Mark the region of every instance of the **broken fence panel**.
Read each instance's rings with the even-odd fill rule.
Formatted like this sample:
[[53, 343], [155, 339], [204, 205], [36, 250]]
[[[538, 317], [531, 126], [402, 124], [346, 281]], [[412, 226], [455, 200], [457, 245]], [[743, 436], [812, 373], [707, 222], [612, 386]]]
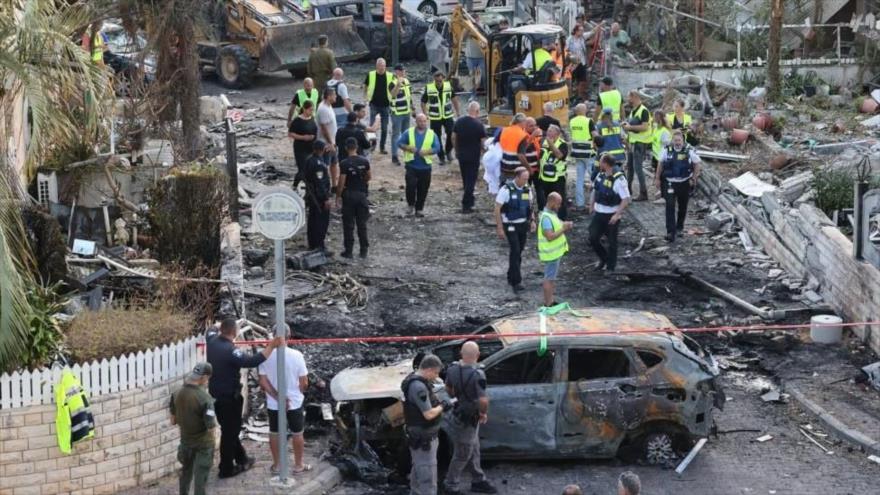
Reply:
[[[180, 377], [191, 369], [198, 359], [197, 338], [194, 337], [174, 344], [102, 360], [72, 365], [69, 369], [79, 380], [87, 394], [92, 398], [103, 395], [141, 388]], [[54, 404], [54, 386], [60, 379], [63, 369], [60, 365], [34, 370], [18, 370], [0, 375], [0, 409], [10, 409]]]

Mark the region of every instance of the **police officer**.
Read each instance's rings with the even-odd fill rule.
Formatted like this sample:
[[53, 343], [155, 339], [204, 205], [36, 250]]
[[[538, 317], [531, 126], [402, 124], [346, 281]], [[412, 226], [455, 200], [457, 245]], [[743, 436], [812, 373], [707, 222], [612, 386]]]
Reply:
[[[590, 202], [590, 210], [593, 215], [589, 229], [589, 241], [600, 260], [598, 269], [612, 272], [616, 269], [617, 253], [617, 241], [619, 222], [625, 209], [630, 202], [630, 195], [625, 175], [616, 165], [615, 159], [609, 154], [602, 154], [599, 163], [600, 171], [595, 180]], [[601, 238], [604, 234], [608, 239], [608, 250], [601, 244]]]
[[411, 495], [437, 495], [437, 462], [438, 436], [442, 413], [452, 408], [452, 401], [441, 402], [433, 391], [434, 383], [438, 378], [443, 364], [438, 357], [429, 354], [423, 357], [418, 369], [403, 380], [401, 387], [404, 397], [404, 413], [406, 437], [411, 457], [410, 488]]
[[[655, 186], [661, 190], [666, 204], [666, 226], [667, 234], [665, 238], [669, 242], [674, 242], [675, 238], [682, 235], [691, 191], [696, 184], [701, 168], [701, 160], [692, 147], [685, 142], [685, 137], [682, 131], [679, 129], [674, 131], [671, 145], [666, 147], [661, 153], [658, 166], [655, 173]], [[678, 211], [676, 216], [676, 202], [678, 206]]]
[[360, 258], [366, 258], [368, 254], [368, 247], [367, 220], [369, 219], [368, 184], [371, 178], [371, 170], [369, 161], [365, 158], [358, 155], [358, 141], [353, 137], [348, 137], [344, 144], [348, 156], [340, 162], [340, 175], [336, 202], [342, 206], [343, 236], [344, 251], [341, 256], [348, 258], [353, 258], [354, 232], [356, 223], [360, 250]]
[[478, 345], [471, 340], [462, 344], [460, 361], [452, 364], [447, 370], [445, 385], [449, 396], [458, 399], [452, 408], [451, 432], [451, 440], [453, 444], [453, 455], [448, 468], [445, 480], [445, 494], [450, 495], [464, 494], [460, 489], [461, 475], [466, 468], [472, 475], [470, 492], [495, 494], [498, 490], [490, 484], [480, 466], [480, 449], [478, 433], [479, 425], [487, 423], [488, 418], [489, 398], [486, 392], [486, 376], [477, 363], [480, 353]]
[[[546, 136], [542, 142], [539, 163], [539, 178], [544, 199], [555, 191], [562, 197], [562, 204], [558, 213], [559, 218], [563, 221], [567, 219], [566, 177], [567, 169], [566, 162], [569, 150], [568, 145], [562, 138], [561, 130], [557, 125], [552, 125], [548, 128]], [[544, 204], [539, 201], [539, 209], [543, 209]]]
[[313, 142], [313, 153], [306, 162], [306, 170], [302, 173], [306, 187], [307, 227], [307, 242], [309, 250], [319, 250], [324, 252], [326, 256], [332, 256], [333, 253], [327, 250], [325, 244], [326, 235], [329, 227], [332, 192], [330, 170], [323, 157], [325, 150], [325, 143], [319, 139]]
[[522, 286], [521, 263], [522, 257], [529, 231], [534, 232], [536, 228], [535, 219], [532, 207], [534, 197], [530, 190], [529, 183], [530, 172], [526, 167], [518, 167], [515, 171], [515, 178], [507, 181], [505, 185], [500, 188], [496, 197], [494, 213], [497, 233], [500, 238], [507, 240], [509, 247], [509, 254], [507, 280], [515, 293], [521, 292], [526, 289]]
[[189, 494], [189, 485], [194, 482], [194, 495], [205, 495], [205, 489], [210, 468], [213, 458], [215, 440], [213, 430], [217, 425], [214, 401], [204, 388], [212, 375], [212, 364], [202, 362], [196, 365], [192, 371], [186, 376], [184, 386], [172, 395], [169, 408], [171, 424], [180, 427], [180, 441], [177, 458], [182, 464], [179, 482], [179, 494], [185, 495]]
[[247, 455], [239, 439], [243, 404], [243, 398], [240, 391], [241, 385], [240, 368], [255, 368], [270, 355], [273, 349], [282, 343], [282, 338], [275, 338], [261, 353], [249, 354], [237, 348], [233, 342], [238, 334], [238, 324], [234, 318], [222, 320], [219, 333], [208, 333], [206, 340], [207, 346], [206, 350], [207, 360], [213, 369], [209, 383], [209, 394], [215, 399], [214, 407], [221, 430], [219, 478], [226, 478], [235, 476], [251, 468], [255, 460]]
[[[608, 154], [615, 160], [615, 166], [622, 168], [626, 158], [626, 152], [623, 139], [623, 132], [619, 122], [613, 118], [613, 110], [610, 106], [602, 110], [600, 122], [597, 125], [593, 135], [598, 147], [598, 151], [599, 155]], [[596, 169], [591, 176], [591, 180], [595, 180]]]

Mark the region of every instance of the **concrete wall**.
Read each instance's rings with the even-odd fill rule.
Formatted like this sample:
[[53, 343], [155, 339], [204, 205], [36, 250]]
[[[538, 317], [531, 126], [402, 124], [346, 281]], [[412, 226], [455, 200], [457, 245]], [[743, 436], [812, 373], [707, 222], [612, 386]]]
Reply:
[[49, 405], [0, 410], [0, 495], [38, 495], [69, 494], [86, 495], [112, 494], [125, 489], [147, 484], [172, 473], [177, 466], [176, 453], [179, 436], [178, 428], [170, 426], [167, 410], [171, 392], [181, 385], [181, 378], [177, 378], [151, 386], [93, 398], [92, 407], [96, 425], [95, 438], [76, 444], [71, 455], [64, 455], [59, 450], [55, 434], [55, 406]]

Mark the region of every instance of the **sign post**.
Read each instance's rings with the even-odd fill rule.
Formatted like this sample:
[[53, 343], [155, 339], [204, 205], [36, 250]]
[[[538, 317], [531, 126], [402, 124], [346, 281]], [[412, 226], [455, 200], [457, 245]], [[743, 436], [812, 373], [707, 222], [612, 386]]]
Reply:
[[275, 286], [276, 292], [275, 335], [285, 340], [284, 346], [276, 350], [277, 393], [278, 417], [279, 475], [277, 480], [282, 486], [287, 485], [288, 467], [287, 430], [287, 395], [285, 368], [287, 329], [285, 314], [284, 294], [285, 266], [284, 241], [297, 233], [305, 223], [305, 210], [302, 198], [287, 187], [275, 187], [266, 190], [256, 197], [253, 207], [253, 224], [255, 229], [267, 238], [275, 241]]

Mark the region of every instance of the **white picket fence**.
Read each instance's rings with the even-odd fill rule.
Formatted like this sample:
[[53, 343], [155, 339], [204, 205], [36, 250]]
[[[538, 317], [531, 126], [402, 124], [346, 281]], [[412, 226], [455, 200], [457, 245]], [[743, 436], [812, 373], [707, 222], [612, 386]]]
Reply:
[[[148, 386], [181, 376], [193, 368], [198, 358], [197, 342], [199, 338], [194, 337], [171, 345], [167, 345], [135, 354], [130, 354], [72, 366], [71, 371], [80, 381], [87, 394], [92, 398], [100, 396]], [[4, 373], [0, 378], [0, 409], [8, 409], [32, 406], [54, 404], [53, 386], [60, 380], [62, 369], [59, 365], [49, 369], [17, 371], [10, 374]]]

